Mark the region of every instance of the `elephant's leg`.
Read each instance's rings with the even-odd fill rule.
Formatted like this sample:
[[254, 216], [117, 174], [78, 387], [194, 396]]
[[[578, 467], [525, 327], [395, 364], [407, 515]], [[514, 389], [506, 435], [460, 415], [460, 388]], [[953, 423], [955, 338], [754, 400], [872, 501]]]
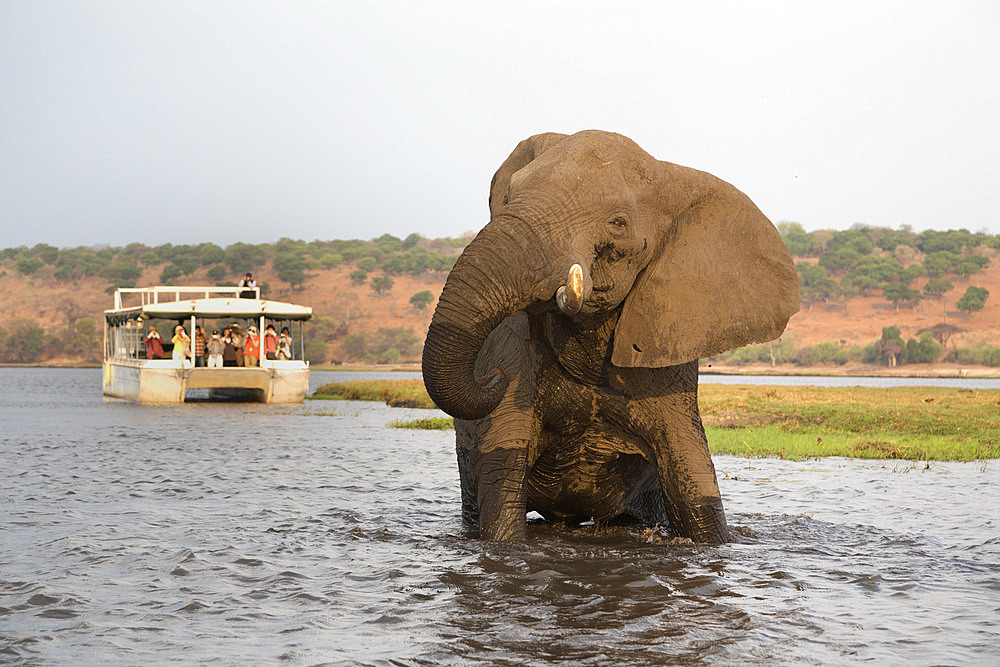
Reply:
[[477, 498], [474, 462], [475, 458], [472, 451], [466, 447], [460, 445], [456, 448], [457, 454], [460, 483], [462, 510], [462, 522], [465, 529], [471, 531], [477, 531], [479, 524], [479, 508]]
[[699, 542], [718, 544], [728, 540], [728, 528], [713, 463], [698, 410], [697, 395], [697, 361], [679, 366], [659, 369], [624, 369], [618, 376], [621, 386], [631, 398], [613, 410], [613, 419], [645, 441], [655, 460], [672, 531], [677, 535]]
[[527, 471], [527, 451], [522, 448], [502, 448], [481, 453], [476, 463], [476, 499], [479, 511], [480, 538], [488, 540], [501, 541], [523, 540], [525, 536], [526, 516], [526, 496], [525, 479]]
[[654, 445], [660, 477], [672, 530], [676, 534], [702, 543], [719, 544], [728, 541], [728, 528], [715, 471], [696, 404], [689, 407], [687, 417], [673, 420]]

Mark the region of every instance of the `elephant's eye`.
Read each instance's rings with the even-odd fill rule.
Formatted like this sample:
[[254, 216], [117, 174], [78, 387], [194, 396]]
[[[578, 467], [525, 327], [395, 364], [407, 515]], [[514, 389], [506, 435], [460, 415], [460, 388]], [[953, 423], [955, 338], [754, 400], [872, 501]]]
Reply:
[[509, 201], [509, 194], [504, 194], [502, 202], [502, 203], [505, 207], [508, 203]]
[[626, 228], [628, 224], [626, 220], [620, 217], [617, 217], [610, 222], [611, 225], [617, 228], [621, 229]]

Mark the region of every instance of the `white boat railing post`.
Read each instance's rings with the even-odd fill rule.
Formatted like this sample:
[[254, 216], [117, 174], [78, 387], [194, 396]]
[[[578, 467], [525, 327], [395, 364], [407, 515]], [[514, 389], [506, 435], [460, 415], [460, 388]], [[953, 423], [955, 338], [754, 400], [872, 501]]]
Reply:
[[264, 333], [264, 329], [265, 315], [262, 313], [259, 320], [258, 338], [258, 344], [259, 366], [263, 368], [266, 366], [265, 362], [266, 356], [264, 350], [264, 344], [265, 340]]

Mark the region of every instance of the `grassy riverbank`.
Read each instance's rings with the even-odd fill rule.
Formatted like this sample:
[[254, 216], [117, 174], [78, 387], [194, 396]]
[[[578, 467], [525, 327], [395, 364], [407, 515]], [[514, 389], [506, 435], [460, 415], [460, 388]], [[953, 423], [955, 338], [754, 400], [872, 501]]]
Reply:
[[379, 401], [395, 407], [436, 408], [427, 394], [422, 379], [401, 379], [399, 380], [376, 380], [328, 383], [317, 388], [309, 398], [316, 399]]
[[[700, 408], [712, 451], [754, 458], [773, 456], [792, 459], [828, 456], [841, 456], [872, 459], [973, 460], [1000, 458], [1000, 391], [926, 387], [871, 388], [704, 384], [700, 388]], [[332, 383], [319, 388], [315, 398], [347, 398], [357, 400], [375, 400], [415, 407], [433, 407], [420, 380], [390, 380], [366, 382]], [[449, 418], [433, 418], [404, 422], [392, 422], [394, 427], [452, 429]]]

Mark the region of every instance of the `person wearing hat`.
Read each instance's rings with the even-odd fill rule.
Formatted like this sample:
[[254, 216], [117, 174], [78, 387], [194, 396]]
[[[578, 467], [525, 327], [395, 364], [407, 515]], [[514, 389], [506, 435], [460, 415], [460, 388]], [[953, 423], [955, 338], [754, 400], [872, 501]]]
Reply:
[[155, 325], [150, 325], [148, 334], [142, 341], [146, 347], [146, 359], [160, 359], [163, 355], [163, 341]]
[[179, 361], [185, 362], [190, 355], [190, 348], [191, 340], [182, 325], [177, 325], [172, 340], [173, 345], [172, 358]]
[[256, 328], [252, 325], [248, 328], [248, 332], [243, 342], [243, 367], [253, 367], [258, 365], [260, 350], [260, 340]]
[[240, 298], [247, 298], [251, 299], [256, 298], [256, 294], [255, 290], [257, 284], [251, 272], [246, 272], [238, 287], [245, 288], [244, 290], [240, 292]]

